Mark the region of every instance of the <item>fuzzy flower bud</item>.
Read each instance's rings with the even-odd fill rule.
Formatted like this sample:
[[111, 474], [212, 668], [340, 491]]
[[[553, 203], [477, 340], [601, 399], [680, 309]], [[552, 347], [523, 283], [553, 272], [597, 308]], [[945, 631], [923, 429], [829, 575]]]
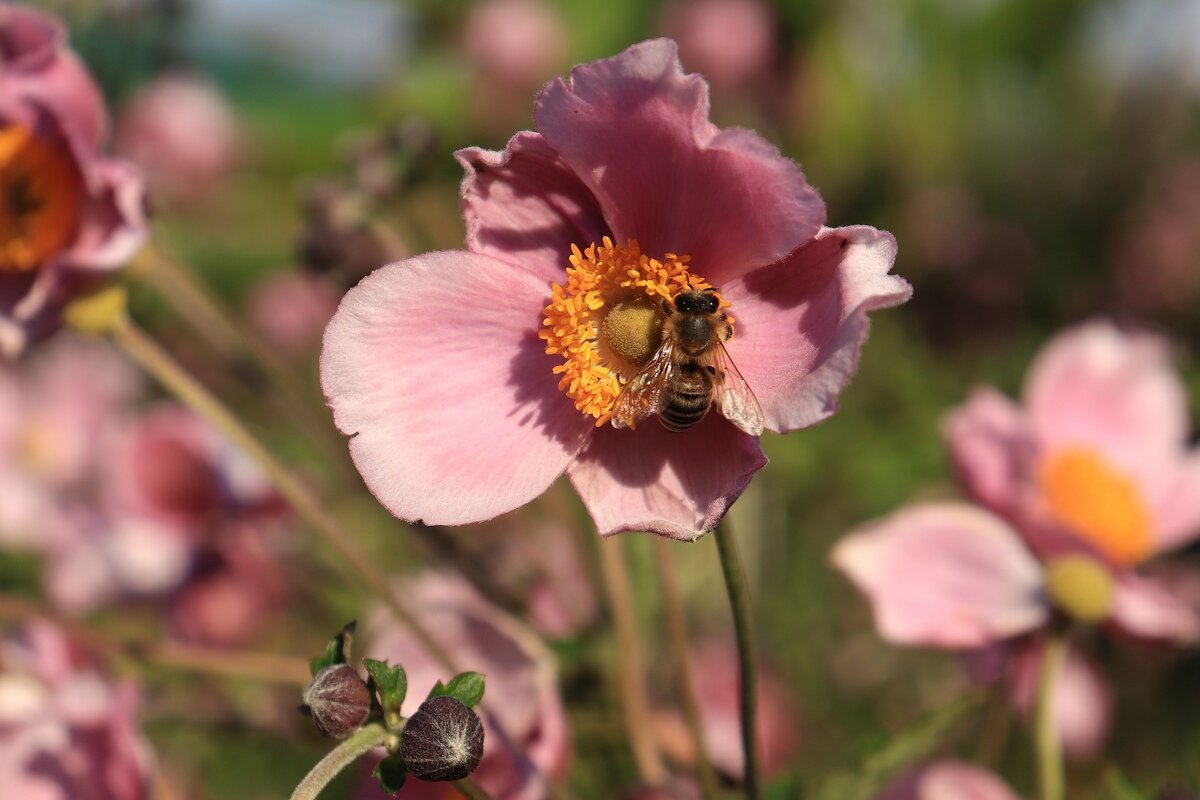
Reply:
[[458, 780], [469, 776], [478, 766], [483, 754], [484, 733], [481, 721], [473, 711], [457, 699], [449, 696], [440, 696], [425, 701], [407, 722], [401, 736], [401, 752], [408, 770], [414, 777], [427, 781], [445, 781]]
[[359, 728], [366, 720], [371, 708], [371, 695], [366, 684], [349, 664], [341, 663], [328, 666], [319, 671], [304, 691], [302, 709], [311, 715], [319, 731], [324, 735], [335, 738], [343, 738]]

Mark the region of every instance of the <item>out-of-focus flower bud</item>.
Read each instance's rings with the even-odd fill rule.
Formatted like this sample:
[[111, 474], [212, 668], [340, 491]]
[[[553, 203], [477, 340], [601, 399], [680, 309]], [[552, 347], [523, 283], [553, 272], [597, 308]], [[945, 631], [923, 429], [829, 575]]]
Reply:
[[427, 781], [452, 781], [467, 777], [478, 767], [483, 754], [484, 734], [482, 723], [474, 711], [455, 698], [448, 696], [441, 696], [426, 700], [406, 723], [401, 735], [401, 749], [408, 771], [416, 778]]
[[769, 8], [758, 0], [681, 0], [664, 6], [662, 26], [667, 35], [678, 40], [683, 65], [688, 69], [703, 73], [716, 88], [725, 89], [747, 85], [766, 71], [774, 57], [774, 23]]
[[321, 669], [306, 688], [303, 694], [303, 709], [310, 714], [319, 731], [324, 735], [335, 738], [343, 738], [359, 728], [366, 720], [371, 708], [371, 695], [366, 684], [349, 664], [339, 663]]

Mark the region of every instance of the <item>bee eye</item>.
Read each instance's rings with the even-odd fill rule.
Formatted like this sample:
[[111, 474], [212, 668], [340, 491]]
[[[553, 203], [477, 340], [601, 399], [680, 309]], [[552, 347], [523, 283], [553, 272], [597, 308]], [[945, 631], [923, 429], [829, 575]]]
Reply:
[[708, 294], [703, 298], [703, 311], [707, 313], [712, 313], [718, 310], [719, 303], [715, 296], [716, 295]]

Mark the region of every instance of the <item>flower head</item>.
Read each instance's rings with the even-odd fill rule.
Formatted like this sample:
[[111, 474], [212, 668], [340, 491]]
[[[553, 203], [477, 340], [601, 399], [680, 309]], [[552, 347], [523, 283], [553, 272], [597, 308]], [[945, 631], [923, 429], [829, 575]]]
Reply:
[[98, 149], [108, 124], [102, 99], [93, 81], [65, 45], [65, 32], [58, 21], [45, 13], [21, 6], [0, 6], [0, 193], [6, 200], [0, 206], [0, 353], [10, 356], [57, 328], [62, 304], [84, 284], [125, 264], [142, 242], [145, 224], [140, 183], [128, 165], [101, 157]]
[[467, 172], [461, 191], [468, 250], [425, 254], [379, 269], [348, 293], [327, 330], [322, 357], [322, 383], [340, 429], [351, 436], [350, 450], [369, 488], [397, 517], [442, 525], [486, 520], [534, 499], [565, 471], [603, 534], [639, 529], [688, 540], [712, 529], [766, 460], [756, 440], [713, 410], [686, 432], [670, 432], [651, 420], [628, 431], [606, 425], [618, 397], [662, 350], [664, 321], [682, 292], [711, 288], [732, 334], [707, 339], [710, 351], [723, 346], [760, 406], [763, 426], [777, 433], [811, 425], [833, 414], [838, 394], [854, 371], [867, 330], [867, 311], [903, 302], [911, 290], [889, 271], [896, 252], [891, 235], [866, 227], [825, 229], [823, 204], [796, 165], [751, 131], [718, 129], [708, 121], [708, 88], [699, 76], [682, 73], [671, 40], [638, 43], [618, 56], [582, 66], [543, 89], [534, 108], [539, 131], [517, 133], [502, 153], [470, 148], [457, 153]]

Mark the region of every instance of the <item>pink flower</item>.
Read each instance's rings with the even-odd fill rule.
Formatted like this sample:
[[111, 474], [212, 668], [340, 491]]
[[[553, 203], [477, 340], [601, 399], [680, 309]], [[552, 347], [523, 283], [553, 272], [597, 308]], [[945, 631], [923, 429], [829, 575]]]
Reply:
[[[1137, 565], [1159, 552], [1177, 547], [1200, 535], [1200, 450], [1188, 447], [1188, 417], [1183, 386], [1167, 361], [1164, 343], [1146, 334], [1123, 334], [1107, 324], [1094, 323], [1067, 331], [1047, 345], [1030, 368], [1021, 407], [991, 389], [980, 389], [948, 418], [946, 429], [952, 456], [968, 492], [981, 506], [946, 502], [911, 506], [853, 532], [836, 546], [832, 561], [870, 598], [880, 636], [895, 644], [965, 649], [1004, 644], [1019, 660], [1009, 673], [1019, 705], [1029, 707], [1032, 669], [1027, 664], [1040, 658], [1021, 637], [1043, 628], [1057, 611], [1086, 621], [1105, 622], [1137, 637], [1186, 643], [1200, 639], [1200, 616], [1194, 603], [1174, 594], [1165, 579], [1134, 570]], [[1077, 754], [1094, 752], [1107, 727], [1107, 691], [1091, 666], [1075, 656], [1069, 659], [1054, 702], [1066, 743]]]
[[649, 419], [632, 431], [606, 425], [619, 394], [661, 341], [661, 304], [683, 290], [717, 286], [736, 327], [727, 349], [761, 407], [764, 427], [778, 433], [812, 425], [835, 412], [837, 395], [853, 374], [868, 329], [867, 312], [905, 301], [911, 288], [889, 272], [896, 252], [892, 236], [868, 227], [824, 228], [824, 206], [796, 165], [751, 131], [718, 129], [708, 121], [708, 89], [701, 77], [682, 73], [673, 41], [654, 39], [614, 57], [581, 66], [541, 91], [534, 110], [540, 132], [519, 132], [502, 153], [470, 148], [457, 153], [468, 173], [461, 188], [468, 250], [425, 254], [379, 269], [346, 295], [325, 336], [321, 365], [324, 391], [369, 489], [398, 517], [435, 524], [463, 524], [487, 519], [531, 501], [566, 471], [603, 535], [638, 529], [689, 540], [711, 530], [766, 461], [756, 438], [714, 412], [686, 433], [672, 433]]
[[61, 23], [40, 11], [6, 4], [0, 8], [0, 172], [0, 189], [9, 202], [0, 218], [0, 355], [15, 356], [30, 342], [48, 335], [58, 326], [61, 307], [78, 289], [125, 264], [140, 246], [145, 234], [141, 186], [132, 170], [123, 163], [102, 158], [97, 149], [107, 122], [98, 90], [66, 45]]
[[562, 62], [568, 35], [563, 21], [552, 4], [536, 0], [485, 0], [472, 5], [464, 26], [464, 46], [469, 59], [488, 83], [522, 91], [529, 91], [538, 87], [559, 67]]
[[115, 685], [89, 664], [56, 627], [41, 622], [28, 625], [20, 639], [10, 640], [2, 646], [0, 681], [0, 796], [33, 800], [84, 797], [100, 800], [143, 800], [151, 796], [152, 759], [148, 744], [139, 731], [136, 720], [138, 697], [136, 688], [130, 683]]
[[288, 357], [311, 356], [318, 346], [323, 331], [338, 305], [340, 289], [324, 276], [296, 270], [290, 270], [269, 275], [254, 286], [248, 301], [247, 314], [252, 325], [266, 343]]
[[906, 773], [896, 780], [879, 796], [878, 800], [1020, 800], [1018, 796], [999, 778], [985, 769], [959, 761], [943, 760], [927, 764]]
[[[699, 643], [691, 651], [689, 663], [693, 694], [698, 703], [707, 758], [717, 770], [736, 781], [743, 778], [744, 760], [741, 739], [739, 666], [732, 639], [714, 640]], [[761, 767], [767, 776], [780, 773], [795, 762], [799, 736], [794, 699], [783, 681], [767, 667], [760, 667], [758, 690], [759, 709], [758, 736]], [[690, 734], [680, 712], [661, 713], [656, 721], [659, 741], [674, 759], [683, 763], [694, 763], [695, 755]]]
[[767, 71], [774, 56], [775, 25], [769, 7], [758, 0], [677, 0], [664, 6], [662, 17], [662, 29], [678, 42], [683, 60], [705, 74], [719, 88], [729, 89], [747, 85]]
[[[482, 711], [485, 727], [484, 757], [473, 777], [495, 800], [535, 800], [547, 796], [547, 782], [564, 774], [570, 753], [566, 717], [557, 689], [552, 657], [535, 635], [518, 621], [481, 599], [465, 582], [445, 574], [430, 574], [406, 584], [404, 594], [413, 612], [461, 669], [485, 673], [487, 685]], [[368, 628], [366, 656], [402, 665], [408, 675], [408, 689], [402, 712], [407, 717], [415, 711], [437, 680], [449, 679], [446, 671], [406, 629], [392, 621], [383, 611], [376, 611]], [[446, 796], [446, 784], [429, 784], [410, 778], [399, 796], [408, 800]], [[366, 778], [355, 797], [359, 800], [381, 800], [385, 797], [376, 780]]]
[[201, 75], [180, 72], [162, 75], [140, 90], [122, 111], [118, 119], [115, 149], [144, 170], [154, 197], [184, 203], [202, 200], [213, 192], [234, 167], [239, 145], [239, 128], [236, 115], [216, 86]]

